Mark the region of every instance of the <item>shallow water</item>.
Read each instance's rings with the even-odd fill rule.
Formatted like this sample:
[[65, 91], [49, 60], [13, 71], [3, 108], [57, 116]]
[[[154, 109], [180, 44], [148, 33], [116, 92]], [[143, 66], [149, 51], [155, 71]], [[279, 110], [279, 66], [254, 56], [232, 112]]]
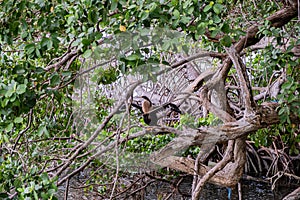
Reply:
[[[118, 197], [118, 199], [131, 200], [166, 200], [164, 199], [173, 200], [191, 200], [192, 176], [185, 176], [180, 184], [176, 187], [173, 186], [166, 182], [156, 181], [150, 184], [144, 189], [138, 192], [136, 192], [134, 197], [126, 197], [126, 194]], [[289, 185], [282, 185], [281, 187], [277, 187], [274, 191], [271, 190], [271, 186], [270, 184], [253, 181], [242, 180], [242, 200], [276, 200], [281, 199], [294, 189], [295, 189], [296, 185], [292, 187]], [[218, 186], [211, 184], [206, 184], [202, 192], [201, 193], [200, 200], [227, 200], [228, 193], [226, 188]], [[95, 193], [88, 192], [84, 192], [81, 190], [75, 190], [71, 187], [80, 186], [79, 182], [74, 179], [70, 182], [70, 186], [68, 196], [68, 200], [88, 200], [90, 199], [99, 200], [103, 199]], [[59, 200], [63, 200], [65, 190], [64, 186], [60, 186], [57, 196]], [[231, 200], [238, 200], [238, 192], [237, 187], [232, 190]]]
[[[242, 183], [242, 200], [274, 200], [281, 199], [290, 192], [294, 189], [289, 186], [278, 188], [274, 191], [271, 190], [271, 185], [266, 183], [262, 183], [253, 181], [248, 181], [244, 180]], [[161, 199], [165, 199], [174, 189], [165, 183], [161, 183], [157, 182], [147, 187], [145, 193], [145, 199], [150, 200]], [[201, 194], [200, 199], [203, 200], [227, 200], [228, 193], [226, 188], [218, 186], [211, 184], [206, 184]], [[179, 186], [179, 191], [174, 192], [174, 194], [168, 199], [179, 200], [191, 200], [190, 193], [191, 195], [192, 177], [187, 177]], [[238, 200], [238, 192], [237, 187], [232, 190], [231, 200]]]

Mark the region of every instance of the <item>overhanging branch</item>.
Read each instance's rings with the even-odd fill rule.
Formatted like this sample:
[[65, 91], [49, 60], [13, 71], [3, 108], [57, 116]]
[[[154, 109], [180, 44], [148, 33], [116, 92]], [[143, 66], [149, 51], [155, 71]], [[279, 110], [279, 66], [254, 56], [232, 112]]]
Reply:
[[240, 85], [241, 85], [241, 91], [242, 99], [245, 105], [245, 111], [244, 115], [248, 115], [253, 113], [255, 107], [255, 103], [253, 99], [252, 93], [251, 84], [249, 80], [246, 68], [243, 64], [241, 60], [232, 46], [231, 48], [227, 48], [226, 51], [233, 63], [236, 69]]

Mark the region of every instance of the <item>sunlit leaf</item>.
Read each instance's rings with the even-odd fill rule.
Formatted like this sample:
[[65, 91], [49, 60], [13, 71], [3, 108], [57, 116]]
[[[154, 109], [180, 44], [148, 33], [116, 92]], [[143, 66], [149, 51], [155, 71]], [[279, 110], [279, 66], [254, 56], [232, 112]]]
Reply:
[[26, 86], [27, 88], [26, 84], [21, 84], [17, 86], [16, 93], [19, 94], [23, 94], [26, 90]]
[[180, 17], [180, 13], [177, 9], [173, 11], [173, 16], [176, 18], [174, 19], [178, 19]]
[[91, 57], [92, 53], [92, 51], [93, 50], [89, 49], [87, 50], [86, 50], [82, 56], [85, 58], [87, 58]]
[[216, 14], [220, 14], [223, 8], [223, 6], [219, 4], [214, 4], [213, 9]]
[[205, 6], [203, 11], [206, 12], [207, 12], [213, 7], [209, 4]]
[[23, 122], [23, 118], [22, 117], [18, 117], [14, 119], [14, 123], [22, 123]]
[[143, 11], [141, 15], [141, 19], [142, 21], [148, 18], [149, 16], [149, 11]]
[[140, 59], [140, 58], [141, 57], [136, 54], [132, 54], [126, 57], [126, 59], [130, 61], [132, 61]]
[[9, 123], [5, 128], [6, 133], [7, 132], [10, 132], [12, 129], [14, 124], [13, 123]]
[[126, 26], [120, 25], [119, 29], [121, 32], [125, 32], [126, 30]]
[[110, 8], [112, 11], [116, 10], [116, 9], [118, 5], [118, 0], [112, 0], [111, 3], [111, 8]]

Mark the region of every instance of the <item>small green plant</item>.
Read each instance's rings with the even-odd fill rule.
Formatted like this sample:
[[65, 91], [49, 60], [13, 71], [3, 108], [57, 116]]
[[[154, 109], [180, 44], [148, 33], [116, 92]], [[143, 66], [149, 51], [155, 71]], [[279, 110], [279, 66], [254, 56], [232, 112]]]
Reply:
[[286, 123], [291, 124], [290, 116], [293, 115], [300, 117], [300, 101], [299, 97], [300, 93], [300, 83], [296, 81], [291, 77], [288, 77], [286, 82], [281, 86], [281, 93], [278, 97], [279, 102], [281, 106], [280, 107], [279, 106], [278, 113], [280, 117], [281, 123]]
[[163, 147], [167, 144], [174, 138], [175, 138], [175, 134], [164, 134], [162, 135], [154, 135], [156, 136], [151, 135], [147, 135], [143, 137], [137, 138], [134, 139], [127, 142], [125, 146], [127, 151], [135, 153], [150, 153], [158, 150]]
[[203, 126], [207, 126], [212, 125], [212, 126], [220, 124], [221, 121], [211, 113], [210, 113], [206, 116], [208, 117], [202, 117], [197, 119], [199, 120], [195, 120], [195, 117], [188, 114], [182, 115], [180, 117], [180, 123], [176, 125], [177, 128], [181, 128], [183, 126], [187, 127], [196, 128]]
[[297, 155], [299, 154], [299, 150], [297, 149], [297, 145], [300, 141], [300, 137], [299, 134], [294, 134], [299, 131], [296, 126], [295, 124], [289, 124], [285, 123], [283, 124], [278, 124], [262, 129], [259, 130], [254, 134], [249, 135], [249, 139], [254, 142], [254, 144], [257, 148], [262, 147], [269, 147], [275, 144], [275, 145], [279, 145], [283, 147], [288, 147], [289, 151], [288, 153]]
[[[206, 116], [208, 117], [202, 117], [195, 121], [193, 117], [189, 115], [185, 115], [181, 118], [180, 123], [181, 124], [187, 126], [187, 125], [193, 127], [193, 128], [197, 128], [203, 126], [215, 126], [221, 123], [221, 120], [213, 115], [214, 114], [210, 113]], [[201, 149], [199, 146], [193, 146], [184, 151], [183, 156], [188, 156], [188, 155], [193, 157], [196, 158]]]
[[0, 198], [8, 198], [11, 193], [10, 189], [13, 187], [16, 189], [14, 196], [18, 199], [37, 199], [35, 200], [42, 199], [51, 199], [56, 200], [55, 194], [57, 190], [57, 187], [55, 183], [56, 179], [50, 179], [47, 173], [37, 174], [38, 168], [33, 166], [29, 171], [29, 172], [24, 174], [24, 170], [20, 161], [15, 160], [11, 157], [7, 158], [0, 157]]
[[104, 117], [106, 117], [109, 113], [109, 108], [113, 105], [114, 101], [115, 100], [110, 99], [105, 96], [102, 95], [100, 91], [97, 91], [94, 98], [95, 100], [96, 114], [100, 122], [101, 121], [102, 121]]
[[273, 126], [270, 127], [261, 129], [257, 131], [256, 132], [255, 134], [251, 134], [249, 137], [250, 140], [253, 141], [255, 146], [257, 147], [261, 147], [261, 146], [265, 147], [269, 147], [272, 143], [275, 137], [279, 135], [280, 135], [279, 130], [277, 127]]

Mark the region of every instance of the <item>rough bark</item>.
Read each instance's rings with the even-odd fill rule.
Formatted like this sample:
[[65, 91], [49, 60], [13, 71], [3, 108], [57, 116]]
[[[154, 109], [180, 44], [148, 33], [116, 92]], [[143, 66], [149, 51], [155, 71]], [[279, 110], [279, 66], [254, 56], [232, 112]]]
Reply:
[[291, 193], [284, 197], [283, 200], [299, 200], [300, 198], [300, 187], [299, 187]]
[[[245, 141], [248, 134], [262, 128], [279, 122], [279, 118], [276, 111], [277, 104], [268, 104], [257, 106], [253, 98], [250, 84], [246, 70], [238, 55], [246, 48], [259, 42], [262, 37], [257, 35], [260, 26], [258, 22], [248, 28], [245, 35], [227, 51], [227, 58], [223, 60], [222, 65], [215, 71], [208, 71], [201, 74], [175, 101], [180, 104], [180, 100], [186, 98], [193, 92], [199, 89], [200, 93], [201, 104], [203, 105], [226, 123], [215, 127], [202, 127], [198, 129], [188, 129], [181, 131], [175, 131], [179, 136], [158, 152], [154, 153], [151, 157], [153, 162], [161, 166], [168, 167], [182, 171], [194, 175], [201, 175], [204, 181], [200, 182], [199, 189], [209, 178], [209, 182], [220, 185], [230, 187], [237, 184], [243, 172], [245, 161]], [[225, 80], [232, 65], [234, 64], [238, 73], [239, 80], [243, 95], [243, 103], [246, 109], [242, 118], [237, 121], [228, 110], [216, 106], [209, 100], [208, 95], [220, 82]], [[224, 157], [224, 162], [216, 165], [216, 167], [211, 168], [200, 163], [195, 171], [195, 160], [187, 158], [174, 156], [187, 148], [194, 145], [200, 145], [211, 142], [222, 142], [234, 139], [233, 160], [229, 156]], [[271, 26], [278, 27], [283, 26], [292, 19], [297, 16], [297, 2], [278, 11], [266, 19], [271, 22]], [[203, 84], [205, 78], [207, 82]]]
[[[203, 143], [216, 142], [225, 142], [229, 140], [236, 140], [234, 150], [234, 161], [228, 163], [224, 169], [214, 175], [209, 182], [224, 186], [232, 186], [237, 183], [242, 174], [245, 158], [245, 138], [248, 134], [266, 126], [277, 123], [279, 122], [279, 118], [275, 109], [279, 105], [275, 103], [269, 104], [265, 104], [258, 107], [255, 115], [250, 118], [243, 118], [237, 121], [225, 123], [216, 127], [204, 127], [197, 129], [188, 129], [181, 131], [176, 131], [171, 128], [166, 127], [161, 129], [163, 131], [167, 131], [176, 133], [179, 136], [172, 141], [162, 149], [152, 155], [152, 161], [157, 164], [164, 167], [168, 167], [185, 172], [190, 174], [194, 174], [195, 170], [194, 171], [195, 160], [188, 158], [173, 156], [182, 152], [189, 147], [195, 145], [202, 145]], [[211, 168], [200, 163], [198, 175], [205, 175]], [[294, 118], [295, 121], [299, 119]]]

